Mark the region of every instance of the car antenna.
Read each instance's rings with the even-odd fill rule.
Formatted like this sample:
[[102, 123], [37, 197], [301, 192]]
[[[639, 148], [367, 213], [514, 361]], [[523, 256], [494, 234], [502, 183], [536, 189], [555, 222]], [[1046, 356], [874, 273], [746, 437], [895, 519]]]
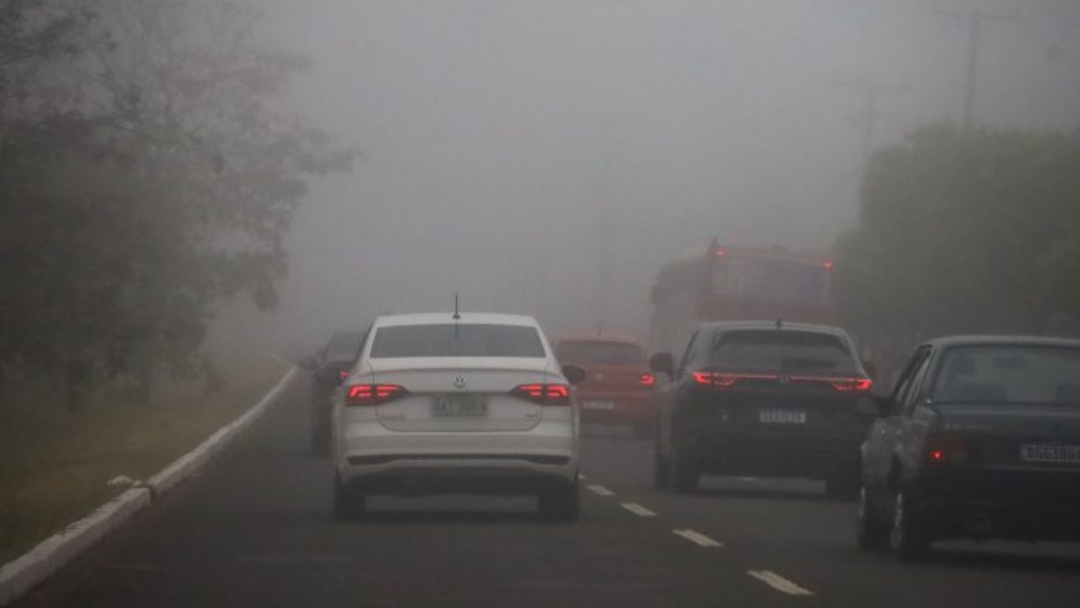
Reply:
[[453, 320], [458, 321], [460, 320], [459, 305], [459, 296], [457, 292], [455, 292], [454, 297], [454, 313], [452, 317]]

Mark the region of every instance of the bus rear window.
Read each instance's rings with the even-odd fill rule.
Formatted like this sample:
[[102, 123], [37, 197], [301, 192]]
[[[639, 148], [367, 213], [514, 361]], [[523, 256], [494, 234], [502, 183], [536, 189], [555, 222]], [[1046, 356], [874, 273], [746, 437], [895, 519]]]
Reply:
[[591, 341], [570, 341], [560, 342], [556, 349], [556, 356], [561, 362], [586, 364], [642, 364], [645, 360], [645, 355], [643, 350], [635, 344], [623, 342], [601, 341], [595, 340]]
[[821, 264], [801, 261], [746, 257], [732, 257], [716, 261], [713, 276], [713, 293], [718, 296], [767, 303], [798, 303], [812, 305], [826, 305], [829, 300], [829, 289], [830, 271]]

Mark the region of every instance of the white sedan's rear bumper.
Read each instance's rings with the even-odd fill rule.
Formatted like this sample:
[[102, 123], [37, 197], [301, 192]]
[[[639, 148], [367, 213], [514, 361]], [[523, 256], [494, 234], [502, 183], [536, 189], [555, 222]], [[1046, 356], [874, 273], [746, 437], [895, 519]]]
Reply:
[[488, 433], [482, 432], [393, 432], [373, 420], [368, 422], [353, 421], [337, 439], [335, 450], [335, 464], [338, 477], [344, 485], [360, 484], [370, 491], [404, 494], [444, 493], [491, 494], [531, 493], [557, 483], [572, 483], [577, 479], [578, 467], [577, 441], [570, 427], [563, 421], [543, 421], [528, 431]]

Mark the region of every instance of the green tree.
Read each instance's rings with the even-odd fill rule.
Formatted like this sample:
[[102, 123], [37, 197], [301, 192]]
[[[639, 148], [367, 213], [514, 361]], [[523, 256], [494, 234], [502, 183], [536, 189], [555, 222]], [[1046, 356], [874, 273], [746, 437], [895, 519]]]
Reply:
[[98, 0], [87, 53], [71, 58], [67, 70], [50, 76], [64, 90], [77, 91], [77, 128], [52, 128], [52, 122], [25, 130], [25, 148], [36, 153], [8, 156], [19, 177], [6, 189], [4, 217], [13, 221], [4, 242], [16, 244], [6, 256], [26, 289], [20, 307], [2, 305], [5, 314], [28, 314], [27, 334], [11, 352], [38, 369], [59, 366], [67, 372], [69, 404], [75, 406], [93, 379], [136, 376], [145, 401], [158, 371], [187, 375], [212, 372], [211, 361], [199, 350], [215, 300], [248, 294], [262, 310], [276, 305], [275, 285], [288, 269], [282, 242], [309, 178], [350, 167], [353, 151], [334, 147], [326, 134], [305, 124], [300, 117], [273, 110], [274, 99], [309, 62], [303, 57], [270, 49], [257, 38], [261, 15], [235, 2], [189, 2], [185, 0]]
[[862, 179], [859, 228], [843, 236], [836, 245], [839, 262], [838, 293], [841, 312], [847, 323], [882, 350], [904, 350], [917, 340], [937, 335], [957, 333], [1044, 333], [1052, 317], [1080, 313], [1080, 283], [1076, 278], [1080, 236], [1080, 135], [999, 131], [964, 132], [936, 125], [913, 132], [903, 143], [876, 151]]

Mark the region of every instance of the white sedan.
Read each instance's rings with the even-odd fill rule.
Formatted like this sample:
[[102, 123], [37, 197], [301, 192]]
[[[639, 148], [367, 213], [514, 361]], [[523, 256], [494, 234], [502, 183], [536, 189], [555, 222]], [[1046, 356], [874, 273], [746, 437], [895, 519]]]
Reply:
[[571, 365], [561, 369], [536, 321], [529, 316], [441, 313], [383, 316], [374, 321], [356, 363], [336, 395], [333, 414], [335, 479], [333, 505], [335, 517], [344, 520], [364, 518], [366, 496], [373, 493], [400, 494], [537, 494], [541, 514], [552, 520], [571, 521], [578, 517], [578, 407], [570, 385], [584, 378], [584, 371]]

